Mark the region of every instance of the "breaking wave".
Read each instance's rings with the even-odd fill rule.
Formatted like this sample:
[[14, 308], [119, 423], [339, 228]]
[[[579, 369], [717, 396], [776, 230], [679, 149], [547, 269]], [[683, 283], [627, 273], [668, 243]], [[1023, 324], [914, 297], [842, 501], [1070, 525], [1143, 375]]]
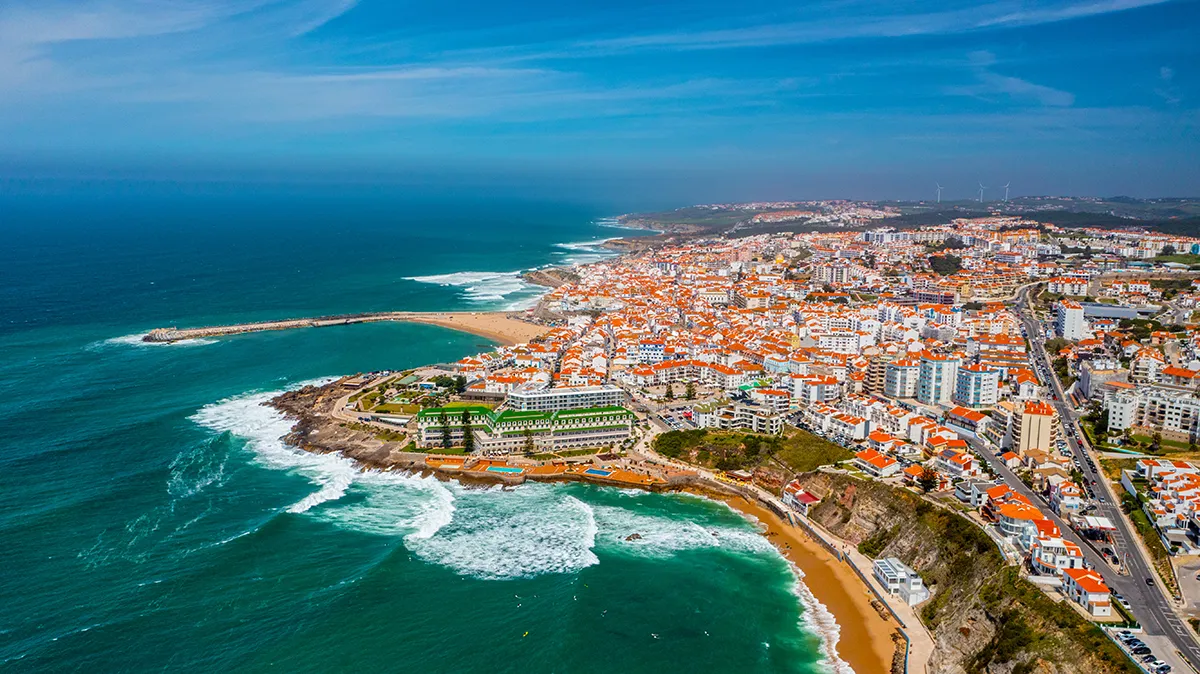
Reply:
[[115, 346], [150, 347], [165, 347], [174, 346], [179, 347], [213, 345], [219, 340], [205, 338], [199, 338], [183, 340], [172, 342], [148, 342], [143, 340], [147, 333], [138, 333], [108, 339], [88, 345], [87, 349], [92, 351], [103, 348]]
[[590, 241], [559, 243], [554, 245], [564, 251], [562, 261], [568, 264], [586, 264], [614, 257], [619, 254], [602, 246], [607, 242], [618, 239], [623, 237], [609, 237]]
[[407, 280], [459, 289], [462, 295], [470, 302], [491, 307], [502, 307], [508, 310], [526, 308], [533, 305], [548, 289], [525, 282], [520, 271], [506, 272], [487, 272], [466, 271], [446, 274], [406, 277]]

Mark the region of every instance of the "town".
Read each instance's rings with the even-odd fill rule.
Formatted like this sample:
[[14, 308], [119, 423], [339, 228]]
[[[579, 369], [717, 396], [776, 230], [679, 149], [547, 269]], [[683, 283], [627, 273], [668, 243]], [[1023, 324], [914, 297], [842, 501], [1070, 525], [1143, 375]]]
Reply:
[[[771, 493], [803, 520], [823, 499], [786, 474], [814, 469], [887, 484], [962, 514], [989, 537], [1008, 563], [1049, 596], [1097, 623], [1143, 670], [1161, 674], [1200, 663], [1193, 626], [1200, 625], [1200, 453], [1196, 445], [1200, 426], [1200, 289], [1200, 240], [1134, 230], [1064, 229], [1006, 214], [904, 230], [888, 228], [690, 239], [578, 267], [576, 280], [551, 290], [524, 318], [557, 317], [540, 337], [440, 366], [347, 378], [338, 410], [345, 423], [376, 429], [381, 437], [427, 455], [426, 465], [510, 479], [572, 475], [610, 484], [653, 487], [690, 468]], [[874, 578], [900, 604], [918, 606], [936, 592], [904, 560], [873, 559]], [[770, 454], [784, 442], [798, 443], [803, 461], [790, 463]], [[790, 220], [794, 211], [785, 209], [773, 222]]]

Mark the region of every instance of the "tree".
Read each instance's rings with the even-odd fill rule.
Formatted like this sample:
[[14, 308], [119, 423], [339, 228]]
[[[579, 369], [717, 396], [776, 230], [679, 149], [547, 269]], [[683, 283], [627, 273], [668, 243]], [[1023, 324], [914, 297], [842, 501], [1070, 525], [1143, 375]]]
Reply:
[[694, 382], [689, 381], [686, 386], [685, 393], [685, 399], [690, 400], [694, 400], [696, 396], [696, 390]]
[[527, 456], [532, 456], [535, 452], [535, 445], [533, 433], [531, 429], [525, 428], [522, 433], [524, 440], [524, 454]]
[[454, 378], [454, 385], [453, 389], [456, 393], [461, 394], [466, 391], [466, 386], [467, 382], [466, 377], [462, 375], [459, 375]]
[[472, 453], [475, 448], [475, 440], [471, 425], [470, 411], [465, 409], [461, 416], [464, 436], [463, 439], [463, 446], [465, 453]]
[[665, 396], [665, 400], [674, 400], [675, 398], [673, 390], [673, 384], [668, 383], [666, 387]]
[[928, 258], [928, 262], [931, 269], [936, 273], [943, 276], [951, 275], [956, 273], [962, 269], [961, 259], [955, 255], [933, 255]]
[[441, 410], [439, 419], [442, 437], [441, 438], [442, 447], [447, 449], [452, 446], [451, 438], [450, 421], [447, 413], [445, 409]]
[[1160, 432], [1155, 432], [1152, 437], [1152, 443], [1151, 441], [1150, 451], [1154, 452], [1158, 452], [1161, 448], [1162, 436]]
[[918, 479], [918, 484], [924, 494], [936, 489], [940, 481], [938, 474], [935, 470], [927, 466], [922, 471]]
[[1173, 245], [1169, 244], [1164, 246], [1160, 254], [1160, 255], [1165, 256], [1176, 255], [1177, 249]]

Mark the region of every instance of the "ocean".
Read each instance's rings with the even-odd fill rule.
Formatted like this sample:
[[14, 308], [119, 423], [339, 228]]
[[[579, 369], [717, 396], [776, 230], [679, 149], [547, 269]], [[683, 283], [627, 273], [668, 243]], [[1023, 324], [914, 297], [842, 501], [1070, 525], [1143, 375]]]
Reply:
[[303, 191], [273, 194], [176, 190], [148, 193], [91, 188], [0, 195], [0, 516], [0, 668], [7, 672], [339, 672], [348, 670], [422, 672], [816, 672], [832, 668], [823, 646], [837, 629], [753, 525], [723, 504], [688, 495], [660, 495], [575, 484], [479, 489], [417, 476], [360, 472], [341, 457], [302, 453], [280, 442], [290, 423], [261, 403], [282, 390], [341, 374], [452, 361], [488, 347], [484, 339], [428, 325], [366, 324], [150, 345], [137, 338], [151, 328], [380, 310], [466, 310], [525, 307], [543, 291], [520, 281], [521, 270], [605, 257], [597, 242], [630, 233], [610, 226], [596, 208], [489, 198], [438, 201], [359, 192], [326, 196]]

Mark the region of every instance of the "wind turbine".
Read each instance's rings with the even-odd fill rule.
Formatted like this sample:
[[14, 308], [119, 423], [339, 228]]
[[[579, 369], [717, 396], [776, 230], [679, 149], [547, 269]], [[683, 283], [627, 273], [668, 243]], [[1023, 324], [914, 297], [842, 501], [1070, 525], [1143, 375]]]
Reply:
[[1009, 183], [1004, 186], [1005, 191], [1004, 202], [1008, 202], [1009, 191], [1009, 187], [1011, 183]]
[[979, 183], [979, 202], [983, 204], [985, 186], [981, 183]]
[[940, 203], [940, 199], [941, 195], [943, 189], [940, 183], [935, 183], [937, 191], [937, 203]]

